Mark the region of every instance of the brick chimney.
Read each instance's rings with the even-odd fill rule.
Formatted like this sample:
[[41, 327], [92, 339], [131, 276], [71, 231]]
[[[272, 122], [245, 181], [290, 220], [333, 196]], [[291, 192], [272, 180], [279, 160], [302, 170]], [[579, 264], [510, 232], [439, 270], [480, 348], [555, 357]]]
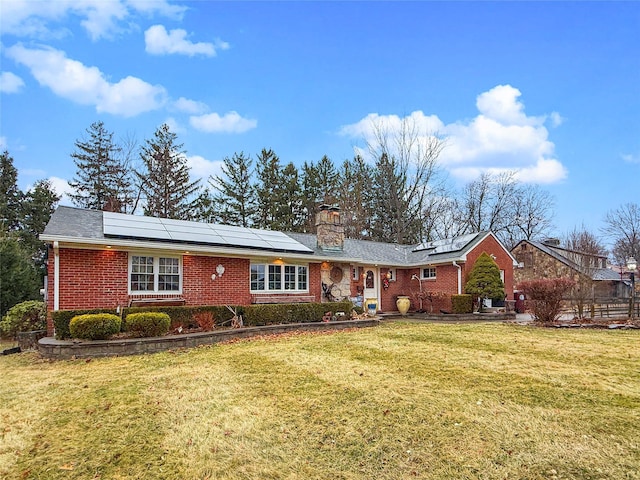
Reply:
[[340, 209], [336, 206], [332, 206], [324, 204], [319, 207], [315, 222], [317, 239], [317, 246], [324, 251], [342, 251], [344, 244], [344, 228], [342, 221]]

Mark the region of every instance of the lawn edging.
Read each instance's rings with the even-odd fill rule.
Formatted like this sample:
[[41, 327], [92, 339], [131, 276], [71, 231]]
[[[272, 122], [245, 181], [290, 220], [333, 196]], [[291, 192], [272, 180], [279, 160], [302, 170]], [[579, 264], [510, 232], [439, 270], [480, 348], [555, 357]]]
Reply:
[[294, 330], [313, 331], [336, 330], [377, 326], [380, 322], [376, 319], [286, 324], [230, 329], [174, 335], [169, 335], [158, 337], [87, 341], [81, 340], [58, 340], [53, 337], [44, 337], [38, 341], [38, 350], [41, 356], [48, 359], [63, 359], [120, 356], [153, 353], [181, 348], [190, 348], [202, 345], [209, 345], [239, 338], [248, 338], [256, 336], [284, 333]]

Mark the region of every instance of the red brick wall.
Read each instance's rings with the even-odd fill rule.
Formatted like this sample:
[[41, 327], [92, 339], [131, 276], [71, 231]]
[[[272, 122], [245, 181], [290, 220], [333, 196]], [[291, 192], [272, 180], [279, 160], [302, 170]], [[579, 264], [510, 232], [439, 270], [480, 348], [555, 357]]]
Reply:
[[[227, 258], [219, 257], [207, 257], [191, 255], [183, 255], [183, 296], [187, 304], [194, 305], [247, 304], [251, 303], [251, 299], [249, 283], [250, 271], [248, 259]], [[221, 278], [216, 272], [217, 265], [223, 265], [225, 270]], [[216, 275], [215, 280], [211, 278], [212, 274]]]
[[492, 236], [488, 236], [467, 255], [467, 261], [463, 270], [463, 292], [464, 290], [464, 285], [473, 266], [478, 257], [484, 252], [496, 256], [495, 260], [498, 265], [499, 269], [504, 270], [504, 276], [505, 292], [510, 300], [513, 296], [514, 286], [514, 276], [513, 261], [509, 255]]
[[[250, 275], [250, 263], [248, 259], [183, 255], [183, 282], [182, 295], [150, 293], [149, 295], [128, 295], [128, 252], [109, 250], [91, 250], [60, 248], [60, 275], [59, 310], [106, 308], [113, 308], [127, 306], [132, 298], [159, 297], [182, 297], [187, 305], [214, 305], [229, 304], [246, 305], [251, 303], [249, 279]], [[309, 264], [309, 295], [313, 295], [317, 301], [321, 301], [320, 264]], [[50, 247], [48, 269], [48, 311], [54, 310], [54, 252]], [[220, 263], [226, 269], [221, 277], [216, 272], [216, 268]], [[49, 334], [53, 334], [53, 324], [49, 321]], [[216, 274], [216, 279], [211, 279], [212, 274]]]

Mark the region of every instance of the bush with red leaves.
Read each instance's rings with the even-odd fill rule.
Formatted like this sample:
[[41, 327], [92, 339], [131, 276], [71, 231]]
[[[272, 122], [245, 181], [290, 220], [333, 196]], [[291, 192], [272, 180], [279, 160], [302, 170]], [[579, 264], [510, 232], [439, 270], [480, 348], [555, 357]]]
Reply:
[[526, 303], [527, 308], [531, 311], [535, 321], [547, 324], [555, 322], [560, 316], [562, 305], [561, 303], [564, 296], [576, 284], [571, 278], [545, 278], [536, 280], [524, 281], [517, 285], [517, 289], [523, 291], [527, 298]]

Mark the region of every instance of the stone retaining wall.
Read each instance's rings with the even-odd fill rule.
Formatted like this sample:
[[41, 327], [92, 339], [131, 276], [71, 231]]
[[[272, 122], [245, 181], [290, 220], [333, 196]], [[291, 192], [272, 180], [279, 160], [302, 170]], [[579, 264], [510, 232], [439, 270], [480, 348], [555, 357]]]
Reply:
[[181, 348], [189, 348], [201, 345], [208, 345], [238, 338], [247, 338], [255, 336], [283, 333], [295, 330], [313, 331], [336, 330], [358, 327], [369, 327], [378, 325], [380, 321], [373, 319], [343, 321], [273, 325], [258, 327], [253, 327], [177, 335], [169, 335], [160, 337], [89, 341], [73, 340], [58, 340], [52, 337], [46, 337], [39, 340], [38, 347], [39, 352], [43, 357], [51, 359], [62, 359], [119, 356], [152, 353]]

